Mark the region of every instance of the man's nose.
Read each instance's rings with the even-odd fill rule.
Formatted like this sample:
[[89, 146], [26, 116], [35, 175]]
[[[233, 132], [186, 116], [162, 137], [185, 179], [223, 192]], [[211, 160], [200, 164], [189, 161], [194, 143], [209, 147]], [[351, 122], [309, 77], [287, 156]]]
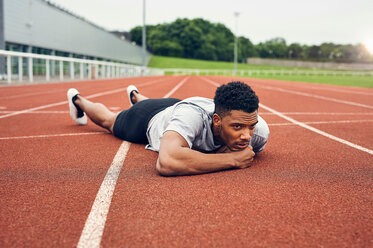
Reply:
[[243, 140], [247, 140], [248, 142], [251, 138], [250, 131], [250, 129], [244, 129], [242, 133], [241, 134], [241, 139]]

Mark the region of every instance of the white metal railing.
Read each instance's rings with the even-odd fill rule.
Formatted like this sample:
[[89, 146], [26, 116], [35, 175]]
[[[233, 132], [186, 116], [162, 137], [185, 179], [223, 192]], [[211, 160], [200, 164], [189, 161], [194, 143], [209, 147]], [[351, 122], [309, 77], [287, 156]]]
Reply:
[[[24, 72], [23, 58], [27, 59], [27, 75], [29, 83], [34, 81], [34, 76], [45, 76], [46, 81], [51, 81], [51, 75], [55, 75], [56, 70], [55, 66], [58, 61], [58, 75], [57, 80], [62, 81], [65, 79], [65, 68], [68, 67], [69, 74], [68, 78], [72, 80], [76, 79], [76, 71], [80, 72], [77, 79], [81, 80], [88, 79], [111, 78], [134, 76], [157, 75], [163, 75], [163, 70], [151, 69], [147, 67], [133, 65], [121, 63], [93, 60], [47, 55], [0, 50], [0, 56], [6, 56], [6, 73], [4, 77], [10, 85], [13, 79], [23, 82]], [[13, 58], [17, 59], [18, 69], [16, 65], [17, 73], [13, 73], [12, 66]], [[33, 62], [34, 59], [38, 60], [37, 67]], [[76, 70], [76, 65], [79, 65], [78, 70]], [[35, 73], [36, 68], [39, 71]]]
[[[280, 69], [276, 70], [271, 70], [265, 69], [255, 70], [249, 69], [251, 70], [237, 70], [236, 76], [244, 76], [267, 75], [296, 75], [319, 76], [373, 76], [373, 71], [340, 71], [318, 70], [284, 70]], [[165, 74], [174, 75], [229, 75], [229, 76], [233, 75], [233, 70], [221, 69], [188, 69], [171, 68], [167, 69], [163, 69]]]
[[[46, 80], [51, 81], [53, 76], [53, 81], [75, 80], [113, 78], [135, 76], [158, 75], [170, 74], [173, 75], [222, 75], [233, 76], [233, 70], [215, 69], [179, 69], [175, 68], [163, 69], [158, 69], [133, 65], [128, 64], [75, 58], [28, 53], [0, 50], [0, 56], [6, 57], [6, 74], [1, 76], [10, 84], [12, 80], [22, 82], [26, 73], [29, 82], [34, 82], [34, 77], [38, 77], [38, 81]], [[260, 69], [254, 70], [250, 69], [248, 70], [237, 70], [236, 76], [247, 76], [249, 77], [259, 75], [296, 75], [319, 76], [373, 76], [373, 71], [342, 71], [320, 70], [276, 70]], [[27, 58], [26, 66], [22, 61]]]

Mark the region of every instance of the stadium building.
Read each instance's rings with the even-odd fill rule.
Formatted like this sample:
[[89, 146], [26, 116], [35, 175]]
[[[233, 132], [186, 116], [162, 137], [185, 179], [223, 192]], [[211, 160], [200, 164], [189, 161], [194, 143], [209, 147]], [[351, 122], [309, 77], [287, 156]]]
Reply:
[[[134, 65], [143, 65], [142, 49], [128, 41], [120, 38], [114, 34], [75, 14], [47, 0], [0, 0], [0, 50], [4, 50], [57, 56], [123, 63]], [[0, 74], [4, 75], [6, 71], [6, 61], [5, 57], [1, 57], [0, 66]], [[16, 58], [12, 58], [11, 63], [14, 72], [18, 70]], [[151, 54], [147, 52], [145, 58], [145, 64], [149, 62]], [[50, 66], [52, 75], [56, 70], [54, 61]], [[22, 61], [25, 73], [27, 70], [27, 66], [28, 60]], [[42, 68], [38, 62], [34, 60], [32, 67], [38, 67]]]

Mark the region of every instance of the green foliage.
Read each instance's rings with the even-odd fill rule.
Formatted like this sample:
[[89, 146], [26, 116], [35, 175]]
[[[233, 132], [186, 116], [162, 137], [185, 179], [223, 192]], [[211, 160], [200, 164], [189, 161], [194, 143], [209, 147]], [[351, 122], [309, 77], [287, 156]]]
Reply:
[[179, 57], [181, 57], [183, 54], [183, 47], [179, 44], [175, 42], [171, 41], [165, 41], [162, 43], [155, 43], [152, 48], [155, 54], [168, 54], [168, 56]]
[[287, 56], [287, 50], [286, 41], [282, 38], [274, 38], [272, 39], [267, 41], [263, 43], [259, 43], [256, 48], [261, 58], [286, 58]]
[[[229, 29], [222, 24], [217, 23], [217, 24], [199, 18], [190, 20], [188, 19], [180, 19], [168, 24], [161, 24], [154, 26], [147, 26], [147, 46], [148, 50], [156, 55], [181, 57], [188, 58], [196, 58], [210, 60], [229, 61], [233, 60], [233, 55], [234, 35]], [[142, 27], [138, 26], [130, 31], [132, 37], [132, 41], [139, 45], [142, 45]], [[252, 45], [250, 41], [248, 42]]]
[[240, 36], [242, 37], [238, 37], [238, 61], [240, 61], [245, 62], [248, 57], [258, 57], [258, 53], [251, 41], [247, 38]]
[[[134, 28], [133, 28], [130, 30], [131, 40], [132, 41], [136, 43], [136, 45], [142, 46], [142, 26], [138, 26]], [[146, 25], [146, 37], [149, 37], [150, 32], [153, 30], [154, 26], [152, 25]], [[147, 44], [148, 46], [148, 42], [147, 40]]]
[[180, 41], [179, 39], [180, 44], [184, 49], [184, 57], [187, 58], [196, 58], [196, 52], [201, 48], [203, 41], [202, 36], [203, 34], [201, 29], [196, 25], [192, 22], [190, 22], [182, 31], [180, 34]]
[[293, 43], [289, 45], [287, 49], [287, 54], [289, 59], [304, 59], [306, 57], [304, 53], [304, 51], [301, 45], [297, 43]]
[[[200, 18], [194, 19], [179, 18], [175, 22], [162, 24], [146, 26], [147, 44], [147, 49], [152, 53], [156, 55], [209, 60], [216, 61], [233, 61], [234, 35], [225, 25], [218, 23], [212, 23], [206, 20]], [[245, 37], [238, 37], [238, 61], [244, 61], [249, 57], [274, 58], [280, 58], [332, 62], [373, 62], [373, 57], [363, 44], [351, 45], [342, 45], [330, 43], [326, 43], [311, 46], [294, 43], [287, 45], [285, 39], [278, 37], [253, 45], [249, 39]], [[130, 32], [132, 41], [141, 46], [142, 44], [142, 26], [136, 26]]]
[[314, 45], [312, 46], [308, 49], [307, 50], [307, 58], [314, 60], [318, 60], [321, 56], [321, 51], [319, 46]]
[[129, 33], [130, 33], [131, 37], [131, 41], [137, 43], [135, 44], [141, 46], [142, 44], [142, 28], [141, 26], [137, 26], [137, 27], [131, 29]]
[[302, 59], [314, 61], [335, 62], [342, 62], [346, 63], [359, 62], [373, 62], [373, 56], [369, 52], [364, 45], [360, 44], [354, 45], [349, 44], [345, 45], [336, 44], [332, 43], [324, 43], [319, 46], [317, 45], [307, 46], [303, 46], [303, 52], [306, 56]]

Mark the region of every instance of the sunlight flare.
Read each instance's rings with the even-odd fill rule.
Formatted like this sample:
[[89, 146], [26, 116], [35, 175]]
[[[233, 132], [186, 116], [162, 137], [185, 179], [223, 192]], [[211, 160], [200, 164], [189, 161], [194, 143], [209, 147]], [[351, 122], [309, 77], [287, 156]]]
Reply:
[[373, 37], [372, 39], [365, 41], [364, 44], [367, 49], [369, 52], [369, 53], [373, 55]]

